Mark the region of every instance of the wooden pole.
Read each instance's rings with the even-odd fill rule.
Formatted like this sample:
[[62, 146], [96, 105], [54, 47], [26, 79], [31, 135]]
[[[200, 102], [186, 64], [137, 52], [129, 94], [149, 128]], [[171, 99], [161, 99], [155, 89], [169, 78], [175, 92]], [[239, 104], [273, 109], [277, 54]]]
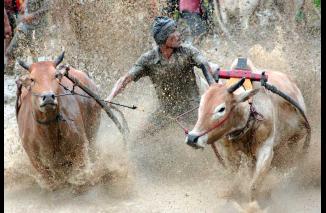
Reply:
[[104, 110], [109, 117], [115, 124], [119, 130], [123, 135], [124, 136], [126, 136], [129, 132], [128, 126], [127, 125], [124, 129], [123, 127], [120, 123], [116, 116], [113, 114], [111, 110], [105, 102], [95, 93], [85, 85], [78, 80], [78, 79], [71, 75], [69, 75], [69, 72], [70, 68], [68, 67], [66, 67], [64, 75], [66, 77], [71, 81], [77, 86], [94, 99]]

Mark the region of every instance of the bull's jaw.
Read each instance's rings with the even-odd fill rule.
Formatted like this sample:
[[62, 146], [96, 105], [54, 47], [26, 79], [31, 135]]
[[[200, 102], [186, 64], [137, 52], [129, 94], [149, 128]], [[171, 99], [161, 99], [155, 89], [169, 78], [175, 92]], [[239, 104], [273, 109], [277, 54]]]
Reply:
[[204, 135], [198, 138], [197, 145], [198, 146], [202, 148], [204, 148], [206, 146], [208, 138], [208, 134], [204, 134]]
[[39, 107], [39, 111], [40, 111], [44, 113], [50, 113], [54, 111], [56, 111], [57, 107], [57, 103], [49, 103], [51, 104], [47, 104], [40, 106]]

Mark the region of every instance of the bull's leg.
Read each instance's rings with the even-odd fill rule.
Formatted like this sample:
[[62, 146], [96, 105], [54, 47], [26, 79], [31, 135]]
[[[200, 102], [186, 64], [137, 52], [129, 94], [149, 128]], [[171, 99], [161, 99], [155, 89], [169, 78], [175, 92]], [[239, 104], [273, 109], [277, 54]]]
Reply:
[[257, 158], [255, 171], [250, 186], [250, 201], [254, 201], [254, 195], [258, 187], [258, 186], [269, 169], [272, 161], [273, 155], [273, 146], [274, 138], [268, 138], [262, 146], [257, 152]]
[[87, 138], [86, 133], [83, 133], [81, 140], [81, 141], [78, 142], [78, 145], [75, 151], [75, 161], [74, 165], [77, 170], [79, 170], [87, 168], [90, 166], [89, 152], [89, 148], [90, 144], [88, 139]]
[[57, 183], [55, 179], [55, 175], [53, 173], [50, 169], [50, 168], [43, 164], [43, 163], [39, 157], [39, 153], [34, 151], [30, 151], [32, 152], [27, 152], [29, 158], [32, 164], [32, 165], [41, 176], [46, 185], [45, 187], [50, 190], [54, 190], [57, 186]]
[[236, 196], [239, 194], [239, 190], [237, 178], [238, 169], [240, 164], [241, 156], [240, 152], [236, 151], [235, 147], [231, 146], [233, 145], [231, 144], [228, 145], [223, 147], [219, 147], [219, 150], [224, 150], [223, 154], [223, 158], [225, 162], [226, 167], [226, 171], [225, 172], [227, 176], [228, 184], [225, 184], [223, 187], [219, 188], [218, 195], [219, 198], [224, 198], [222, 199], [231, 198]]
[[90, 160], [89, 152], [90, 144], [89, 140], [87, 138], [85, 131], [82, 129], [83, 130], [79, 132], [84, 132], [84, 133], [80, 135], [76, 135], [76, 137], [80, 141], [76, 142], [78, 143], [74, 151], [73, 157], [74, 155], [73, 162], [73, 169], [70, 176], [68, 180], [69, 183], [73, 185], [73, 189], [75, 193], [79, 193], [79, 192], [84, 190], [82, 189], [86, 187], [89, 185], [93, 185], [94, 183], [94, 173], [92, 164]]

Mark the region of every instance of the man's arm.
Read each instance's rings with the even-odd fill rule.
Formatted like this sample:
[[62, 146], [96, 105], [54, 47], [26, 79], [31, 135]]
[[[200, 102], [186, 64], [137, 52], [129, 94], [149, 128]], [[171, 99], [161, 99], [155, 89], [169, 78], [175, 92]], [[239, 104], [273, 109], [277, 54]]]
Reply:
[[204, 76], [209, 85], [210, 85], [216, 82], [215, 81], [213, 77], [213, 72], [210, 67], [208, 61], [198, 49], [192, 46], [190, 46], [189, 49], [191, 53], [192, 59], [198, 68], [199, 67], [202, 71]]
[[4, 8], [4, 23], [5, 33], [4, 37], [7, 38], [11, 37], [12, 33], [12, 30], [10, 25], [9, 18], [8, 18], [6, 10]]
[[200, 67], [202, 71], [204, 76], [208, 83], [210, 85], [214, 83], [216, 83], [213, 77], [213, 74], [211, 69], [208, 63], [203, 63], [198, 66]]
[[[111, 102], [115, 96], [116, 96], [121, 93], [130, 82], [134, 80], [134, 76], [129, 73], [128, 73], [122, 77], [117, 81], [110, 94], [106, 100], [106, 101]], [[112, 104], [108, 103], [109, 106]]]
[[[113, 98], [123, 91], [128, 84], [132, 81], [137, 81], [141, 78], [148, 75], [148, 70], [145, 65], [149, 63], [149, 58], [151, 58], [149, 52], [148, 52], [139, 57], [139, 58], [136, 62], [128, 72], [127, 74], [126, 74], [117, 81], [110, 94], [106, 100], [110, 102], [114, 99]], [[111, 104], [109, 103], [108, 105], [110, 106]]]

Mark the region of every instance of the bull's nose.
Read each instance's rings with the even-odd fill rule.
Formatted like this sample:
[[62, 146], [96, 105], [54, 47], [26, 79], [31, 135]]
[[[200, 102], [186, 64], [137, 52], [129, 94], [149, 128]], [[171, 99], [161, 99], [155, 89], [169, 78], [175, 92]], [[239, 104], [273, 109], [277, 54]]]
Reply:
[[186, 139], [186, 141], [187, 145], [191, 146], [195, 148], [199, 148], [197, 145], [197, 143], [199, 136], [195, 135], [189, 134]]
[[41, 105], [41, 107], [49, 104], [52, 105], [56, 105], [57, 101], [56, 103], [56, 98], [54, 93], [53, 92], [50, 92], [42, 94], [41, 98], [40, 96], [41, 102], [40, 107]]

